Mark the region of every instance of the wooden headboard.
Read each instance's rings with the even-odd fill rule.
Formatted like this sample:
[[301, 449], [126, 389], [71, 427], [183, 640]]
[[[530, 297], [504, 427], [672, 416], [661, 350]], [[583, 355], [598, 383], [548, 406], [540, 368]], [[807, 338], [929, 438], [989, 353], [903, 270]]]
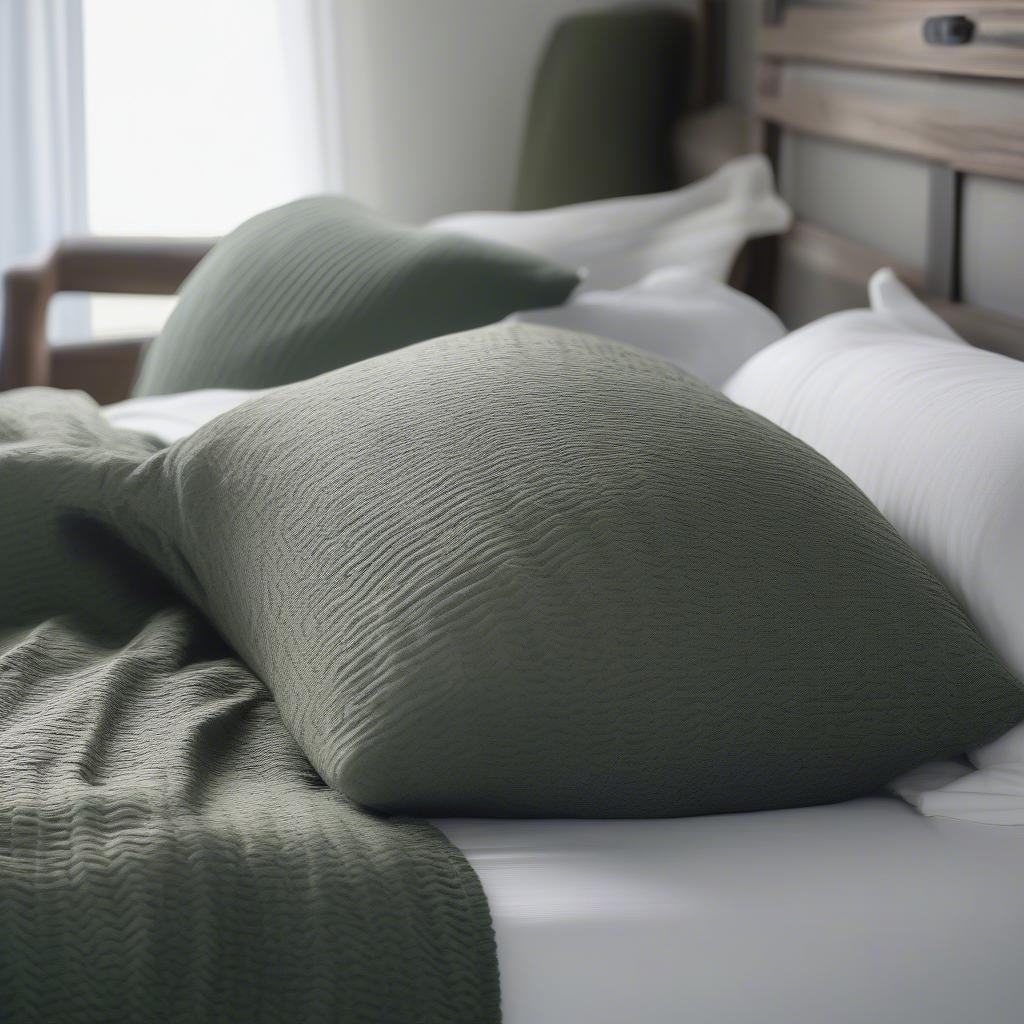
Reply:
[[[926, 269], [904, 267], [886, 254], [811, 223], [798, 222], [790, 233], [767, 249], [767, 274], [771, 277], [773, 303], [784, 317], [794, 288], [815, 288], [823, 298], [862, 286], [877, 267], [890, 265], [960, 333], [976, 345], [1024, 359], [1024, 319], [987, 311], [962, 301], [963, 180], [971, 173], [1024, 183], [1024, 4], [1018, 0], [803, 0], [769, 0], [764, 6], [758, 44], [755, 108], [758, 147], [772, 159], [778, 172], [782, 134], [788, 131], [915, 158], [928, 164], [928, 240]], [[1020, 104], [989, 104], [978, 98], [953, 104], [918, 88], [906, 96], [858, 84], [856, 75], [836, 75], [830, 82], [810, 84], [795, 70], [802, 66], [894, 72], [908, 81], [937, 75], [1002, 82], [1020, 89]]]

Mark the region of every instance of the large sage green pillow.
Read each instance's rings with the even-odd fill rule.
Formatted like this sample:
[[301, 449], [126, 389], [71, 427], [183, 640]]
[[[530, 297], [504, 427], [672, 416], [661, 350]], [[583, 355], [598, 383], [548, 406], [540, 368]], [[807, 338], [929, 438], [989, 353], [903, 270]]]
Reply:
[[512, 312], [561, 304], [578, 284], [577, 274], [536, 255], [495, 243], [395, 224], [346, 198], [317, 195], [257, 215], [216, 244], [183, 285], [177, 307], [144, 356], [134, 391], [136, 397], [208, 388], [264, 388], [301, 380], [427, 338], [499, 321]]
[[762, 809], [840, 800], [873, 790], [913, 765], [992, 739], [1024, 716], [1022, 688], [995, 658], [949, 593], [848, 478], [800, 441], [668, 364], [609, 341], [524, 325], [503, 325], [418, 344], [270, 394], [238, 408], [154, 456], [115, 489], [111, 514], [130, 539], [150, 553], [213, 620], [273, 690], [288, 727], [328, 784], [384, 811], [438, 815], [645, 817]]

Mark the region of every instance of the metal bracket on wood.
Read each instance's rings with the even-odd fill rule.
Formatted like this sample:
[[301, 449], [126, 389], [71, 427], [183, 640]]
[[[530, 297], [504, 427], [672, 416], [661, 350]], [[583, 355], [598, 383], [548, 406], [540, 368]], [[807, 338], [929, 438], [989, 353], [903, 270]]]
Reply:
[[961, 246], [963, 173], [948, 165], [935, 163], [930, 166], [929, 178], [927, 281], [928, 290], [934, 296], [956, 302], [961, 299]]

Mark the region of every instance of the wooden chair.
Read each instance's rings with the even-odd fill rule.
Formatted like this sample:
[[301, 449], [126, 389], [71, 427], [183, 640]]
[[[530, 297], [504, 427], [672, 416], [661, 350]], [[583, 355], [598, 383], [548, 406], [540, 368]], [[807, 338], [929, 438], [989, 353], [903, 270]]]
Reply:
[[77, 342], [53, 347], [48, 340], [46, 329], [48, 305], [56, 294], [66, 292], [171, 295], [212, 246], [213, 239], [111, 238], [94, 236], [61, 241], [42, 262], [11, 267], [4, 276], [4, 308], [3, 341], [0, 351], [0, 389], [40, 385], [83, 389], [102, 403], [120, 400], [128, 395], [145, 338], [122, 338], [115, 341]]

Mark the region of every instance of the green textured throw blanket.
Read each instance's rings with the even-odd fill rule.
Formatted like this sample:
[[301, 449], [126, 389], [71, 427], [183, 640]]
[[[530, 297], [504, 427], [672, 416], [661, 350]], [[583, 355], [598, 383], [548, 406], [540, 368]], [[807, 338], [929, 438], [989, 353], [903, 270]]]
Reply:
[[485, 898], [469, 865], [436, 829], [423, 822], [374, 816], [325, 787], [287, 732], [269, 693], [195, 610], [182, 604], [149, 568], [116, 539], [68, 510], [90, 506], [109, 477], [146, 458], [155, 448], [147, 439], [108, 428], [91, 401], [76, 394], [32, 389], [0, 397], [0, 985], [0, 1022], [309, 1022], [483, 1024], [499, 1019], [496, 957]]

